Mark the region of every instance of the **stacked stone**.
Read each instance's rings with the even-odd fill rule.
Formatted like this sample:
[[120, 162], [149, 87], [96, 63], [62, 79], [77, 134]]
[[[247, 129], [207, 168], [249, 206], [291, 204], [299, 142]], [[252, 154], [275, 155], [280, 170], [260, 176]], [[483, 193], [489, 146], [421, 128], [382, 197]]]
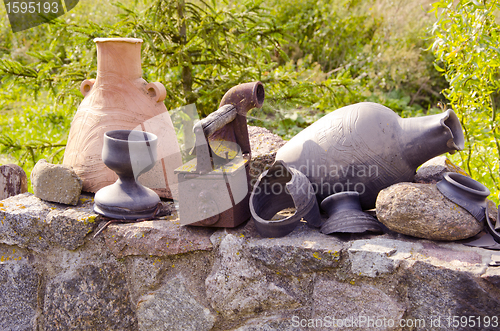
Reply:
[[[252, 221], [233, 229], [216, 229], [182, 226], [176, 215], [139, 223], [113, 224], [97, 238], [91, 238], [99, 219], [92, 209], [92, 195], [80, 195], [75, 206], [44, 201], [29, 193], [23, 193], [0, 201], [0, 329], [33, 330], [87, 330], [91, 329], [136, 330], [230, 330], [234, 331], [348, 328], [354, 324], [360, 329], [399, 330], [402, 322], [412, 330], [446, 329], [453, 316], [470, 316], [472, 311], [482, 322], [500, 315], [500, 274], [498, 253], [454, 243], [446, 243], [408, 237], [392, 232], [377, 236], [367, 234], [345, 235], [341, 237], [322, 234], [302, 223], [290, 234], [281, 238], [263, 238], [258, 235]], [[408, 204], [420, 199], [419, 194], [435, 194], [430, 184], [403, 184], [403, 188], [388, 188], [384, 198], [409, 195]], [[417, 185], [428, 185], [426, 190], [413, 188]]]

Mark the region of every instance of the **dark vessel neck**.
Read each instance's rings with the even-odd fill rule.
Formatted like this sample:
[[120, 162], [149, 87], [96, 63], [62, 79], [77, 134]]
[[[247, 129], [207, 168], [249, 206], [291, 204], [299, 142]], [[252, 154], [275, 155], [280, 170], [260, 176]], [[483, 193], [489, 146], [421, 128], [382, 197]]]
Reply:
[[416, 168], [428, 160], [447, 152], [453, 153], [464, 148], [464, 138], [462, 129], [458, 118], [452, 110], [448, 110], [440, 114], [419, 117], [413, 118], [401, 119], [402, 135], [401, 143], [403, 148], [405, 157], [410, 166]]

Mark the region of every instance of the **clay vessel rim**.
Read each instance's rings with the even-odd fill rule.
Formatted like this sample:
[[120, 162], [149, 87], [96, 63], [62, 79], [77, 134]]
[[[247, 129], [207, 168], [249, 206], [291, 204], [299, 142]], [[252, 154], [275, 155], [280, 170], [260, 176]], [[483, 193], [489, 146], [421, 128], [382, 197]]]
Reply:
[[454, 148], [459, 151], [463, 150], [465, 146], [465, 140], [462, 129], [455, 128], [445, 123], [447, 120], [451, 120], [460, 123], [459, 119], [455, 112], [451, 109], [448, 109], [443, 113], [447, 115], [441, 119], [440, 123], [442, 127], [448, 129], [452, 139], [452, 146], [448, 146]]
[[[157, 141], [158, 137], [153, 133], [135, 130], [111, 130], [113, 131], [108, 131], [104, 134], [106, 139], [117, 142], [138, 143]], [[135, 135], [142, 137], [144, 137], [143, 139], [131, 140], [128, 139], [130, 137], [134, 138]], [[124, 136], [128, 137], [127, 139], [116, 136]]]
[[[344, 191], [340, 192], [337, 192], [326, 197], [320, 204], [321, 208], [325, 210], [329, 208], [333, 205], [341, 208], [338, 210], [357, 210], [362, 211], [362, 209], [359, 200], [359, 196], [360, 198], [359, 192], [355, 191]], [[342, 203], [346, 201], [352, 204], [345, 206]], [[351, 208], [354, 207], [353, 202], [359, 208]]]
[[137, 43], [142, 43], [143, 41], [142, 39], [138, 38], [95, 38], [92, 40], [96, 43], [105, 42], [118, 42]]
[[[250, 196], [249, 203], [250, 211], [258, 232], [262, 237], [283, 237], [293, 231], [303, 218], [309, 226], [319, 227], [321, 220], [315, 195], [311, 194], [307, 199], [304, 195], [304, 185], [308, 188], [311, 184], [305, 175], [296, 169], [289, 168], [284, 161], [277, 160], [271, 167], [263, 172], [260, 176]], [[267, 178], [268, 183], [277, 184], [281, 185], [285, 189], [278, 194], [272, 192], [268, 195], [261, 190], [254, 189], [263, 185], [263, 178]], [[275, 220], [271, 219], [281, 210], [295, 207], [293, 214], [282, 219]], [[287, 182], [282, 182], [283, 176], [276, 176], [277, 167], [281, 167], [292, 176]], [[263, 204], [261, 200], [264, 197], [275, 200], [273, 204]], [[268, 220], [263, 216], [268, 214], [271, 215]]]
[[263, 85], [259, 80], [255, 85], [254, 87], [255, 103], [255, 108], [261, 108], [263, 105], [265, 97], [265, 91]]
[[449, 172], [444, 174], [444, 180], [456, 187], [467, 192], [486, 197], [490, 195], [490, 192], [488, 188], [479, 182], [473, 179], [458, 173]]
[[328, 197], [323, 200], [324, 201], [328, 199], [328, 201], [335, 201], [339, 199], [347, 197], [351, 198], [358, 197], [359, 199], [359, 192], [357, 191], [340, 191], [342, 192], [337, 192], [328, 196]]

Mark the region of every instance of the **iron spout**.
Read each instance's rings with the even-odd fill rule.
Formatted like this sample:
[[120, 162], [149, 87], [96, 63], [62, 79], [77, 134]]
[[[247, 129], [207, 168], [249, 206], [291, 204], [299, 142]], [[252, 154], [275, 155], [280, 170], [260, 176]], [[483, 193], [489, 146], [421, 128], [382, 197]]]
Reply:
[[227, 91], [220, 102], [219, 109], [225, 105], [233, 105], [236, 109], [237, 114], [234, 120], [223, 128], [217, 131], [210, 139], [213, 140], [218, 140], [231, 141], [237, 143], [241, 149], [242, 154], [251, 159], [251, 151], [248, 133], [247, 121], [246, 116], [248, 111], [254, 108], [258, 108], [262, 107], [265, 97], [265, 92], [263, 84], [258, 81], [256, 82], [244, 83], [233, 87]]
[[219, 108], [227, 104], [230, 104], [235, 106], [237, 110], [238, 114], [245, 116], [250, 109], [257, 108], [261, 108], [263, 104], [265, 97], [265, 91], [263, 85], [260, 81], [255, 82], [245, 83], [233, 87], [225, 93], [220, 103]]

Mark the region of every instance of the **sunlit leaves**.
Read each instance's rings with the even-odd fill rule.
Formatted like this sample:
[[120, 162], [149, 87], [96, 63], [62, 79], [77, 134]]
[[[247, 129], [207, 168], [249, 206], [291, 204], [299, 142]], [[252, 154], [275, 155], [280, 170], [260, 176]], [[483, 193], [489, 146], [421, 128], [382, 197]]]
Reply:
[[453, 158], [476, 179], [485, 183], [493, 193], [493, 198], [497, 201], [500, 184], [499, 162], [500, 156], [500, 133], [498, 129], [500, 105], [500, 62], [498, 45], [500, 40], [498, 32], [500, 28], [495, 19], [495, 15], [498, 15], [499, 1], [462, 1], [442, 0], [434, 3], [434, 12], [438, 20], [434, 26], [432, 32], [436, 39], [432, 47], [437, 59], [436, 68], [440, 68], [449, 83], [449, 88], [443, 91], [453, 109], [459, 114], [466, 136], [466, 150]]

